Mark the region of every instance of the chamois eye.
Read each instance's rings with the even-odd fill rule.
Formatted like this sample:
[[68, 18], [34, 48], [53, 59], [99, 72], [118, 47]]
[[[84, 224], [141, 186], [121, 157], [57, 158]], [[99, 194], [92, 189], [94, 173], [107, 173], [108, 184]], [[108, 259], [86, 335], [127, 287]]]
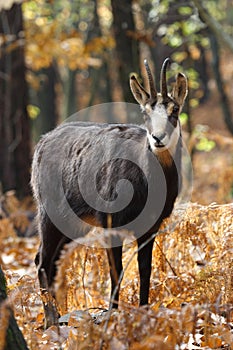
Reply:
[[178, 113], [179, 112], [179, 108], [176, 104], [173, 108], [173, 113]]

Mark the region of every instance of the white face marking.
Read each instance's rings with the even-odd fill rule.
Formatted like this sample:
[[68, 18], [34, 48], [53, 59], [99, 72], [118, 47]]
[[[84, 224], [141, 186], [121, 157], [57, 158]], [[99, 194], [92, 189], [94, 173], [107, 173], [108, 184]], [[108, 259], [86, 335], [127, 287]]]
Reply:
[[[177, 146], [180, 136], [180, 124], [178, 119], [175, 127], [168, 121], [168, 116], [172, 114], [175, 103], [171, 100], [166, 106], [163, 103], [163, 99], [159, 93], [157, 96], [157, 104], [153, 107], [148, 103], [145, 105], [144, 110], [148, 116], [147, 127], [147, 136], [152, 152], [158, 157], [160, 162], [166, 165], [170, 164], [175, 155]], [[159, 148], [158, 142], [160, 142], [160, 146]]]
[[153, 121], [161, 120], [163, 118], [167, 119], [167, 113], [164, 105], [162, 104], [157, 104], [155, 108], [156, 109], [152, 109], [151, 105], [150, 104], [146, 104], [145, 109], [146, 113], [151, 116], [151, 120]]

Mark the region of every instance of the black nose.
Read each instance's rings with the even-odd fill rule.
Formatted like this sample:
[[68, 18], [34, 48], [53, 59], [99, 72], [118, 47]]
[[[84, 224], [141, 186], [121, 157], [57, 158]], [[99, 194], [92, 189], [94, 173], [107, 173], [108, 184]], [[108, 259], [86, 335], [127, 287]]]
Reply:
[[156, 141], [155, 144], [157, 146], [163, 146], [162, 140], [165, 138], [166, 134], [164, 133], [157, 135], [152, 134], [153, 139]]

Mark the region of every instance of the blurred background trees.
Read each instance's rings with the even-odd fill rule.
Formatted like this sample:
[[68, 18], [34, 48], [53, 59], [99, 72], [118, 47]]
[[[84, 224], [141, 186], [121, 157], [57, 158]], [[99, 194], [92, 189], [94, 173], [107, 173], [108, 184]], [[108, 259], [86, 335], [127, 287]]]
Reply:
[[[180, 69], [188, 75], [190, 94], [181, 118], [190, 136], [194, 131], [197, 123], [200, 107], [205, 105], [204, 122], [209, 122], [208, 115], [212, 115], [215, 109], [219, 119], [224, 118], [226, 125], [226, 135], [233, 133], [233, 106], [230, 100], [233, 88], [232, 38], [233, 26], [233, 12], [231, 0], [213, 0], [206, 2], [198, 0], [177, 1], [173, 0], [97, 0], [93, 1], [81, 0], [31, 0], [15, 4], [10, 0], [0, 1], [0, 164], [0, 179], [2, 190], [16, 189], [19, 195], [29, 194], [30, 160], [33, 146], [40, 136], [77, 111], [94, 104], [115, 101], [133, 102], [128, 83], [129, 73], [135, 70], [140, 76], [144, 75], [143, 59], [147, 58], [151, 63], [158, 84], [158, 73], [165, 57], [170, 56], [173, 61], [172, 67], [173, 73]], [[211, 126], [219, 122], [210, 119]], [[207, 142], [204, 147], [209, 147]]]
[[25, 52], [22, 10], [20, 4], [14, 4], [9, 11], [5, 10], [0, 12], [0, 40], [1, 44], [0, 61], [0, 180], [4, 190], [16, 189], [19, 195], [25, 195], [29, 193], [29, 188], [28, 184], [30, 178], [29, 174], [30, 164], [30, 129], [27, 107], [29, 102], [28, 97], [28, 86], [26, 81]]

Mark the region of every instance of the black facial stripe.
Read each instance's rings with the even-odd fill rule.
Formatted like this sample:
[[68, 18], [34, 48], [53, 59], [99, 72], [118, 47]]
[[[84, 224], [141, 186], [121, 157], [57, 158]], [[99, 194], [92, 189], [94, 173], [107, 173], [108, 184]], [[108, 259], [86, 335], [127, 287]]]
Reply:
[[155, 105], [156, 107], [157, 101], [155, 101], [151, 103], [152, 110], [153, 108], [154, 110]]
[[172, 122], [169, 118], [167, 121], [167, 123], [166, 130], [170, 138], [171, 136], [172, 132], [173, 133], [175, 126], [176, 128], [177, 123]]
[[174, 127], [178, 126], [177, 125], [177, 123], [179, 116], [179, 106], [176, 104], [174, 104], [172, 111], [172, 112], [169, 117], [169, 120]]
[[175, 127], [177, 126], [178, 119], [178, 115], [174, 114], [173, 114], [169, 116], [169, 120], [171, 124]]

